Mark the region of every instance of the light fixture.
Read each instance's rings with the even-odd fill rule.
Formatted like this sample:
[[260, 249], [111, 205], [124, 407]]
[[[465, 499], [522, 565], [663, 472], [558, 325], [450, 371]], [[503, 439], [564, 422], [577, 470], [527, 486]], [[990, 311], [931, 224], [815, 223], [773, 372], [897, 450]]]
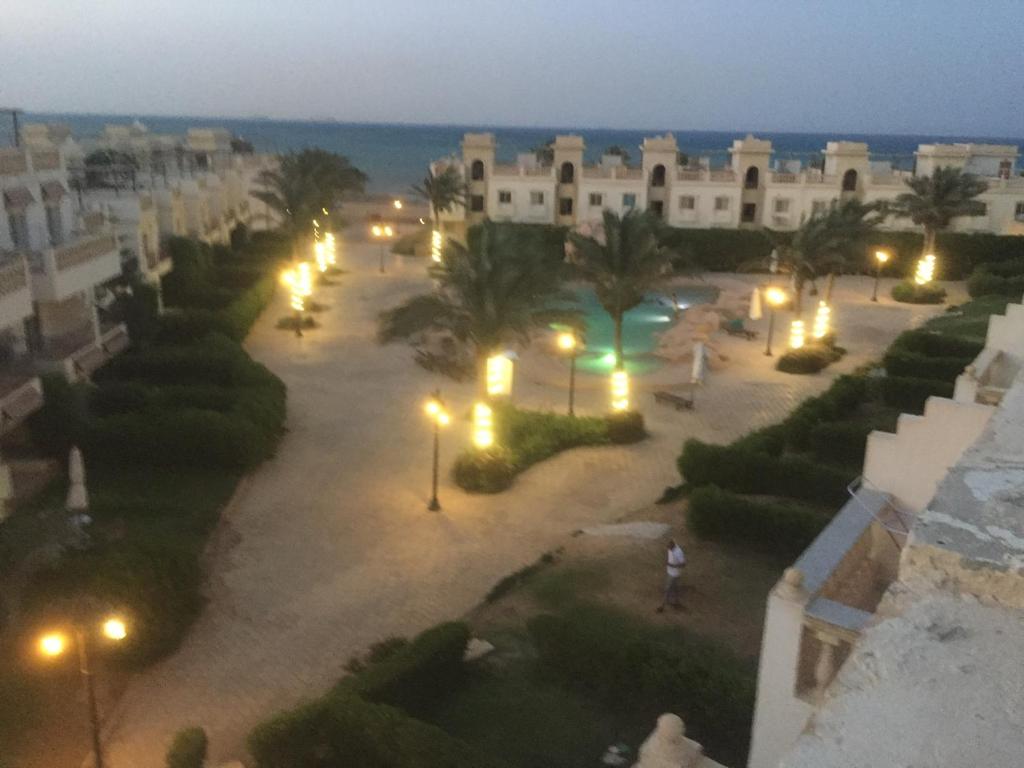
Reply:
[[611, 406], [613, 411], [618, 412], [622, 412], [628, 410], [629, 406], [629, 379], [626, 370], [615, 370], [611, 376]]
[[489, 405], [479, 402], [474, 405], [473, 412], [473, 442], [476, 447], [480, 449], [485, 449], [491, 447], [494, 443], [493, 412]]
[[115, 640], [122, 640], [126, 638], [127, 634], [127, 628], [125, 622], [121, 619], [117, 617], [109, 617], [103, 624], [102, 629], [103, 633], [108, 639]]
[[511, 395], [513, 379], [513, 361], [505, 354], [498, 354], [488, 357], [486, 365], [486, 378], [487, 392], [489, 396], [506, 396]]
[[59, 633], [54, 632], [45, 634], [40, 638], [39, 645], [39, 650], [42, 655], [50, 657], [55, 657], [60, 655], [65, 651], [67, 644], [67, 640], [65, 636]]
[[400, 210], [403, 208], [403, 204], [401, 200], [395, 199], [393, 202], [393, 206], [396, 210]]
[[934, 277], [936, 262], [936, 258], [934, 254], [927, 254], [918, 261], [914, 279], [915, 284], [922, 286], [932, 281]]
[[571, 351], [575, 348], [577, 344], [575, 335], [570, 332], [562, 332], [558, 334], [557, 341], [559, 348], [565, 351]]
[[792, 321], [790, 330], [789, 341], [790, 348], [796, 350], [802, 348], [805, 342], [805, 333], [804, 322], [798, 319]]
[[826, 302], [821, 300], [817, 308], [813, 325], [812, 334], [815, 339], [821, 339], [829, 334], [831, 326], [831, 309]]
[[440, 263], [442, 259], [442, 233], [438, 230], [434, 229], [431, 234], [431, 257], [434, 262]]

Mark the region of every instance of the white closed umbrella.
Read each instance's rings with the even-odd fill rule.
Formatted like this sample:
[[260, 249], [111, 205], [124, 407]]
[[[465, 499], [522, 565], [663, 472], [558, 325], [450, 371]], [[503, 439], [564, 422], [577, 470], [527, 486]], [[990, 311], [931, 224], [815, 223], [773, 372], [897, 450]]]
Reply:
[[761, 295], [761, 290], [758, 288], [754, 288], [751, 298], [749, 312], [749, 318], [752, 320], [757, 320], [761, 319], [763, 315]]
[[703, 384], [706, 373], [706, 351], [704, 342], [699, 341], [694, 344], [691, 378], [691, 383], [696, 384]]
[[88, 495], [85, 483], [85, 472], [83, 458], [81, 452], [77, 447], [72, 447], [69, 457], [69, 476], [70, 484], [66, 500], [66, 510], [70, 512], [85, 512], [88, 508]]

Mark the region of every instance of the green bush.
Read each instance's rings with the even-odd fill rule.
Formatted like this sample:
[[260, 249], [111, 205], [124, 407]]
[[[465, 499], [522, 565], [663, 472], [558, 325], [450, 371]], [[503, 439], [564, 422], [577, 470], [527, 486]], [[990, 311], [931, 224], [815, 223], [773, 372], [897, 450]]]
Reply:
[[646, 438], [647, 434], [645, 427], [643, 415], [636, 411], [629, 411], [610, 414], [605, 417], [607, 434], [609, 441], [614, 444], [630, 444], [638, 442]]
[[100, 387], [94, 387], [89, 394], [89, 410], [93, 415], [103, 416], [144, 411], [150, 405], [152, 398], [151, 389], [142, 384], [131, 381], [111, 381]]
[[538, 653], [540, 665], [547, 678], [602, 700], [605, 704], [634, 715], [642, 713], [652, 721], [661, 713], [674, 712], [686, 721], [688, 736], [700, 742], [711, 756], [732, 765], [745, 765], [746, 745], [752, 718], [756, 676], [752, 665], [737, 658], [719, 643], [707, 642], [675, 629], [670, 642], [655, 630], [607, 609], [582, 604], [559, 615], [544, 614], [530, 619], [528, 630]]
[[1019, 300], [1024, 291], [1024, 275], [1018, 274], [1003, 276], [984, 270], [978, 270], [973, 273], [967, 282], [967, 289], [970, 297], [978, 297], [988, 295], [1006, 296]]
[[71, 447], [79, 443], [84, 432], [88, 407], [89, 390], [81, 384], [70, 384], [63, 375], [54, 373], [41, 376], [44, 401], [44, 406], [29, 417], [28, 423], [33, 442], [49, 455], [66, 459]]
[[935, 357], [920, 353], [890, 348], [883, 358], [883, 363], [888, 375], [894, 377], [906, 377], [924, 379], [932, 379], [953, 382], [966, 366], [973, 360], [973, 356], [967, 357], [960, 356], [952, 357]]
[[825, 422], [817, 424], [812, 428], [809, 437], [810, 447], [816, 457], [823, 461], [840, 463], [846, 465], [860, 465], [863, 461], [867, 437], [872, 429], [871, 424], [857, 421], [847, 422]]
[[482, 450], [470, 448], [458, 456], [453, 468], [453, 479], [459, 487], [470, 492], [487, 493], [497, 493], [510, 487], [516, 474], [516, 469], [508, 451], [496, 448]]
[[778, 371], [794, 374], [806, 374], [815, 373], [825, 368], [841, 356], [835, 349], [824, 345], [813, 344], [797, 349], [790, 349], [779, 358], [776, 367]]
[[806, 500], [828, 505], [835, 505], [844, 501], [847, 495], [846, 486], [852, 478], [848, 473], [798, 457], [778, 457], [728, 446], [712, 445], [690, 438], [684, 445], [683, 451], [678, 460], [678, 468], [686, 482], [693, 486], [713, 485], [740, 493], [768, 494]]
[[327, 697], [281, 714], [257, 726], [249, 735], [248, 748], [254, 760], [254, 768], [338, 768], [345, 766], [364, 768], [496, 768], [500, 765], [436, 727], [412, 718], [392, 707], [366, 702], [355, 696], [341, 695]]
[[242, 341], [272, 297], [277, 284], [276, 276], [271, 274], [263, 277], [255, 283], [242, 295], [232, 301], [223, 312], [223, 319], [228, 335], [237, 341]]
[[138, 380], [162, 385], [195, 384], [201, 385], [240, 386], [257, 380], [263, 367], [253, 361], [238, 344], [222, 336], [213, 335], [195, 344], [147, 347], [129, 350], [114, 358], [93, 376], [98, 383], [113, 380]]
[[430, 247], [431, 227], [425, 226], [413, 232], [407, 233], [396, 239], [391, 248], [392, 253], [405, 256], [425, 255]]
[[722, 490], [715, 485], [699, 487], [690, 495], [687, 516], [687, 526], [700, 537], [726, 543], [741, 543], [748, 547], [777, 554], [787, 559], [794, 559], [812, 542], [828, 522], [828, 517], [814, 510], [792, 504], [771, 503], [756, 500]]
[[787, 440], [787, 428], [784, 422], [759, 429], [749, 433], [733, 442], [732, 446], [736, 449], [763, 453], [774, 456], [779, 456], [784, 452]]
[[228, 329], [221, 312], [204, 309], [184, 309], [165, 312], [158, 320], [154, 341], [159, 345], [183, 345], [197, 342], [214, 333], [225, 334]]
[[944, 302], [946, 297], [946, 289], [932, 282], [922, 286], [909, 281], [904, 281], [893, 286], [891, 293], [892, 298], [897, 302], [919, 304], [940, 304]]
[[898, 409], [902, 412], [918, 414], [923, 413], [925, 402], [929, 396], [935, 396], [949, 398], [953, 396], [954, 382], [933, 379], [887, 376], [872, 380], [872, 387], [885, 404]]
[[166, 768], [203, 768], [206, 762], [208, 743], [207, 735], [202, 727], [193, 726], [178, 731], [174, 738], [166, 756]]
[[367, 701], [395, 706], [407, 711], [414, 711], [444, 695], [460, 681], [464, 670], [463, 656], [470, 637], [469, 626], [461, 622], [448, 622], [428, 629], [410, 642], [378, 663], [372, 664], [359, 674], [343, 679], [335, 689], [335, 694], [347, 692], [355, 693]]
[[694, 267], [714, 271], [733, 271], [742, 265], [762, 261], [766, 262], [774, 246], [762, 232], [754, 230], [671, 228], [666, 227], [662, 242], [673, 255], [673, 264], [678, 268]]
[[892, 344], [888, 350], [902, 350], [926, 355], [932, 357], [956, 357], [972, 360], [984, 349], [984, 343], [977, 340], [942, 334], [924, 329], [916, 329], [901, 333]]

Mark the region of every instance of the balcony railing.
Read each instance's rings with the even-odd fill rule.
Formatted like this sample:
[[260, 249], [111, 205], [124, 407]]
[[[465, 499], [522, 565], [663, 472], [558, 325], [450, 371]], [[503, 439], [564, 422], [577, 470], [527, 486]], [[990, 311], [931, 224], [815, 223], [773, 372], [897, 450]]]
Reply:
[[12, 258], [4, 263], [0, 263], [0, 297], [6, 296], [19, 290], [26, 288], [28, 284], [28, 278], [26, 270], [26, 263], [23, 257], [19, 255]]
[[28, 169], [28, 165], [25, 155], [20, 149], [12, 148], [0, 149], [0, 175], [18, 175], [27, 173]]
[[115, 237], [109, 234], [105, 234], [94, 238], [81, 239], [72, 244], [58, 247], [54, 251], [54, 260], [58, 271], [64, 271], [84, 263], [115, 250], [117, 246]]
[[6, 434], [13, 430], [29, 416], [44, 405], [43, 394], [40, 380], [36, 377], [14, 376], [2, 375], [0, 379], [0, 434]]
[[60, 166], [60, 156], [58, 151], [54, 150], [41, 150], [31, 153], [33, 167], [37, 171], [59, 170]]

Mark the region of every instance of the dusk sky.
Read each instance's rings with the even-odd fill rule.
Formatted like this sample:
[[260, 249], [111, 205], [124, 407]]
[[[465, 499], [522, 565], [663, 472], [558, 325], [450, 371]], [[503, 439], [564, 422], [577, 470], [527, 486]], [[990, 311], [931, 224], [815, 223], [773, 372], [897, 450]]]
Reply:
[[294, 118], [535, 126], [875, 132], [1024, 137], [1024, 4], [1019, 0], [617, 0], [455, 0], [293, 1], [239, 0], [6, 0], [0, 32], [0, 104], [40, 111]]

